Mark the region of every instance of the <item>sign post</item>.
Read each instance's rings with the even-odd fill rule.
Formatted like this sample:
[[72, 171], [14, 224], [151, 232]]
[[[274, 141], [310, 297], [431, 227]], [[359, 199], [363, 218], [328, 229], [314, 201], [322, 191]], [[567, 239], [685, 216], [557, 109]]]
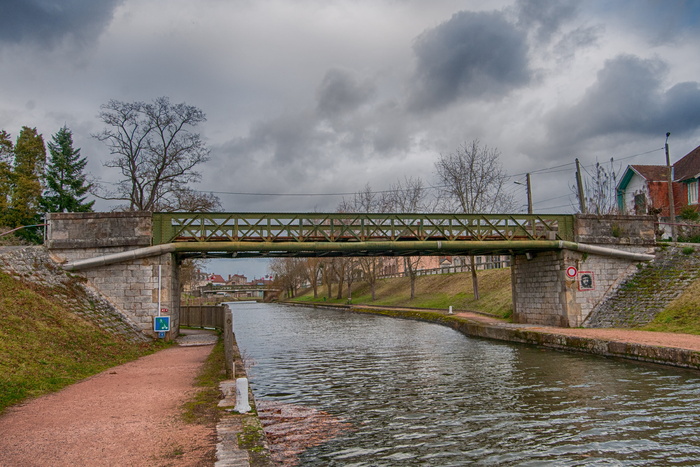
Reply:
[[154, 331], [158, 333], [160, 338], [165, 338], [165, 333], [170, 331], [170, 316], [155, 316], [154, 319]]

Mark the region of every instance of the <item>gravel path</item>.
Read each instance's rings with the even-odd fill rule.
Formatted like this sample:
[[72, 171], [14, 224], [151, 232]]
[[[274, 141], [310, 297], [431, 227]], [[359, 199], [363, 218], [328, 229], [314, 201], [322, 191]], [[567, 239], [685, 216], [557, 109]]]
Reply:
[[47, 466], [197, 466], [213, 464], [216, 439], [215, 427], [187, 424], [180, 419], [180, 407], [196, 390], [193, 386], [193, 380], [213, 347], [209, 346], [178, 347], [170, 348], [114, 368], [57, 392], [8, 409], [0, 418], [0, 466], [14, 467]]

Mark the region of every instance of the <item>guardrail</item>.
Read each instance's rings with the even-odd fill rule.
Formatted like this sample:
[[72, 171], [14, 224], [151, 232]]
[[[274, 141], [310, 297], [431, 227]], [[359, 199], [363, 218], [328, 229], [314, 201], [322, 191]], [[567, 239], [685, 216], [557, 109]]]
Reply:
[[500, 214], [435, 214], [307, 213], [153, 213], [153, 245], [177, 242], [324, 242], [421, 241], [481, 241], [496, 240], [505, 241], [528, 240], [573, 240], [574, 215]]

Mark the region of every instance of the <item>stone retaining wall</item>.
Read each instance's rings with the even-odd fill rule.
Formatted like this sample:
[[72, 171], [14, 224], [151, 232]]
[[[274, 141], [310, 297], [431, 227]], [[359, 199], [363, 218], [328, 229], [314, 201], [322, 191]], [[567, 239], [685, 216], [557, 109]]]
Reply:
[[62, 303], [65, 307], [81, 317], [93, 322], [98, 326], [112, 333], [121, 335], [132, 341], [141, 342], [149, 340], [142, 332], [140, 327], [126, 314], [83, 280], [65, 272], [52, 260], [44, 247], [35, 246], [31, 247], [6, 247], [0, 248], [0, 268], [6, 273], [20, 280], [27, 281], [50, 290], [52, 300]]

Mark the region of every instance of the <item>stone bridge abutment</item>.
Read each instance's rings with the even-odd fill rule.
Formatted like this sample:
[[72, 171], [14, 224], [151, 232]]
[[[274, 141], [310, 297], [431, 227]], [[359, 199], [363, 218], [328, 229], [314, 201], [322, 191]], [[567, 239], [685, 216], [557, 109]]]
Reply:
[[512, 268], [513, 316], [514, 322], [565, 327], [585, 327], [587, 318], [626, 279], [637, 272], [640, 261], [634, 259], [634, 255], [653, 255], [656, 243], [654, 218], [650, 216], [610, 216], [576, 215], [574, 225], [575, 245], [581, 249], [566, 248], [552, 251], [513, 255]]
[[[161, 308], [171, 319], [171, 330], [179, 330], [179, 280], [177, 259], [173, 253], [164, 253], [160, 255], [129, 259], [113, 263], [83, 269], [79, 272], [85, 276], [90, 286], [98, 291], [136, 323], [146, 335], [154, 337], [153, 320]], [[111, 213], [47, 213], [46, 245], [55, 261], [61, 263], [68, 263], [119, 254], [148, 247], [152, 245], [152, 213], [115, 212]], [[171, 334], [166, 339], [177, 337]]]

